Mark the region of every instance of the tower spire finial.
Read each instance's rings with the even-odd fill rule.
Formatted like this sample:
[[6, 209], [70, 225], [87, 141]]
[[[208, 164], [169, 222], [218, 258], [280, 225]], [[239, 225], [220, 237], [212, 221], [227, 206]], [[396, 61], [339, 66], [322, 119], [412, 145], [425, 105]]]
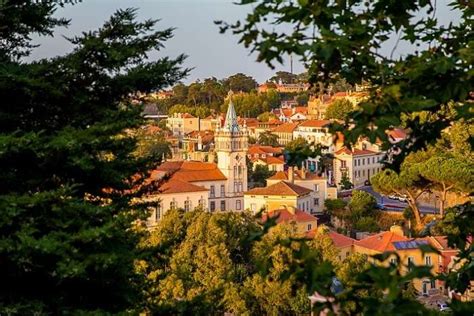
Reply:
[[237, 117], [232, 98], [233, 94], [232, 90], [230, 90], [228, 94], [229, 102], [229, 103], [223, 129], [232, 132], [237, 132], [240, 130], [238, 124]]

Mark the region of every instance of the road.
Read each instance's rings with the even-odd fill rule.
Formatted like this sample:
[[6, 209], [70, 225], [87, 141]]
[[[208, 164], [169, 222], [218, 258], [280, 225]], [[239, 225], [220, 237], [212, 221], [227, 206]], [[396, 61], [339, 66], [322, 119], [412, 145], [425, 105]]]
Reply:
[[[389, 211], [398, 210], [403, 211], [404, 208], [408, 206], [407, 203], [401, 202], [397, 200], [393, 200], [374, 191], [371, 186], [364, 186], [356, 189], [359, 190], [366, 191], [372, 195], [376, 198], [378, 203], [384, 205]], [[438, 213], [438, 209], [432, 204], [424, 202], [419, 202], [420, 212], [424, 214], [434, 214]]]

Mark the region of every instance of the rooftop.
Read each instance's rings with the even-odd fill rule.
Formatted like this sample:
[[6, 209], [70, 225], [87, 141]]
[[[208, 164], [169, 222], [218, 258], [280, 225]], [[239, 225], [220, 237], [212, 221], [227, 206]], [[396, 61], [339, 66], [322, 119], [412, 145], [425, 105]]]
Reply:
[[398, 242], [408, 241], [408, 238], [397, 234], [393, 232], [387, 232], [383, 232], [363, 239], [355, 242], [354, 244], [358, 246], [377, 251], [379, 252], [392, 251], [396, 250], [396, 249], [393, 243]]
[[303, 127], [325, 127], [330, 124], [330, 121], [326, 120], [308, 120], [303, 122], [298, 126]]
[[312, 191], [308, 189], [295, 184], [284, 181], [279, 182], [274, 184], [266, 187], [252, 189], [244, 193], [246, 195], [277, 195], [281, 196], [285, 195], [290, 196], [304, 196]]
[[355, 148], [351, 148], [353, 149], [351, 150], [346, 147], [344, 147], [335, 152], [335, 155], [339, 155], [343, 154], [355, 156], [370, 155], [378, 154], [377, 152], [369, 150], [363, 150]]
[[279, 209], [277, 210], [270, 211], [262, 215], [262, 222], [265, 222], [268, 218], [272, 217], [279, 216], [276, 222], [279, 223], [283, 223], [294, 222], [298, 223], [305, 222], [312, 222], [317, 221], [316, 217], [310, 214], [298, 209], [291, 210], [285, 209]]

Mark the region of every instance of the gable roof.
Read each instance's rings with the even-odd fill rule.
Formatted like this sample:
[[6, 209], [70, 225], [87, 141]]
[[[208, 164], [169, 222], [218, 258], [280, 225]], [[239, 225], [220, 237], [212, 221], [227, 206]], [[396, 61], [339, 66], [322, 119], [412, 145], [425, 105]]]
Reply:
[[295, 123], [285, 123], [274, 128], [272, 132], [281, 133], [291, 133], [297, 128], [299, 124]]
[[217, 167], [216, 163], [209, 163], [197, 161], [180, 161], [178, 162], [170, 161], [164, 163], [157, 168], [157, 171], [164, 171], [168, 174], [172, 174], [172, 178], [180, 180], [186, 182], [209, 181], [216, 180], [225, 180], [227, 179], [221, 171]]
[[363, 239], [355, 242], [354, 244], [358, 246], [377, 251], [379, 252], [392, 251], [396, 250], [396, 249], [393, 243], [396, 242], [408, 241], [408, 238], [397, 234], [396, 233], [387, 231], [388, 232], [383, 232]]
[[312, 191], [308, 189], [295, 184], [284, 181], [282, 181], [266, 187], [260, 187], [252, 189], [244, 193], [244, 195], [277, 195], [302, 196], [307, 194]]
[[294, 213], [287, 209], [279, 209], [270, 211], [262, 215], [262, 222], [265, 222], [268, 218], [272, 217], [279, 216], [276, 222], [279, 223], [285, 223], [294, 222], [298, 223], [307, 222], [312, 222], [317, 221], [316, 217], [310, 214], [298, 209], [294, 209]]
[[332, 240], [335, 247], [339, 247], [337, 248], [349, 246], [353, 244], [357, 241], [356, 240], [347, 236], [340, 234], [334, 231], [330, 231], [328, 234]]
[[172, 178], [161, 186], [158, 188], [160, 194], [173, 194], [189, 192], [193, 192], [208, 191], [206, 188], [176, 179]]
[[326, 120], [308, 120], [303, 122], [298, 126], [303, 127], [324, 127], [330, 124], [330, 121]]

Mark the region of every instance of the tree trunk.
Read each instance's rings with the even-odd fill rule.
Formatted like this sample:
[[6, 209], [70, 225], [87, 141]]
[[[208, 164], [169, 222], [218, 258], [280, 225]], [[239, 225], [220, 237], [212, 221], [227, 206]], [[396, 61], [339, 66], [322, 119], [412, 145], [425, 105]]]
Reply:
[[410, 194], [406, 194], [408, 195], [408, 204], [410, 208], [411, 208], [415, 218], [415, 227], [417, 231], [421, 230], [423, 226], [421, 218], [421, 214], [419, 209], [416, 203], [416, 199]]

